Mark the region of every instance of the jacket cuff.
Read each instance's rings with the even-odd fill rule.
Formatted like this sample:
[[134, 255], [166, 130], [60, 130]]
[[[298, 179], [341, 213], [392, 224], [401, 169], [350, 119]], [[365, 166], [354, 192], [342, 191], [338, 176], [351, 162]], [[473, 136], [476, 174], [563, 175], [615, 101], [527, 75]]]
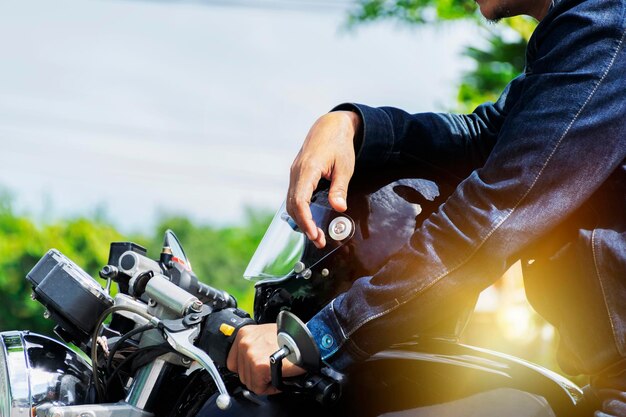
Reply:
[[391, 118], [384, 110], [354, 103], [344, 103], [335, 107], [330, 111], [351, 111], [360, 115], [362, 124], [359, 134], [361, 138], [355, 138], [355, 144], [360, 143], [359, 149], [355, 149], [356, 157], [356, 164], [359, 166], [378, 166], [387, 162], [393, 150], [393, 128]]
[[321, 355], [321, 360], [334, 369], [339, 371], [343, 371], [350, 366], [367, 358], [369, 355], [362, 352], [352, 344], [351, 340], [347, 339], [344, 335], [345, 334], [337, 320], [333, 307], [334, 300], [307, 322], [307, 326], [312, 335]]

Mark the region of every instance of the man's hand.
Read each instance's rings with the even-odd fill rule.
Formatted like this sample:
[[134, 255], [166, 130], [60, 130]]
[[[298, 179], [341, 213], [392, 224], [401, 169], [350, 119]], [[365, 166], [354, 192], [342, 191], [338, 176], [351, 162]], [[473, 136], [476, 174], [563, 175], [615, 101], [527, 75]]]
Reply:
[[344, 212], [347, 208], [346, 200], [348, 184], [354, 171], [355, 160], [354, 137], [359, 128], [361, 122], [359, 114], [348, 111], [335, 111], [327, 114], [319, 118], [310, 130], [300, 151], [292, 164], [286, 209], [289, 214], [312, 242], [319, 248], [325, 247], [325, 233], [314, 223], [309, 205], [313, 193], [322, 177], [331, 181], [329, 193], [329, 204], [337, 211]]
[[[240, 328], [227, 358], [227, 366], [229, 370], [238, 374], [241, 381], [248, 389], [259, 395], [265, 395], [274, 394], [278, 392], [271, 384], [270, 364], [269, 357], [279, 349], [277, 342], [277, 324], [265, 324], [263, 325], [250, 325]], [[283, 377], [291, 377], [304, 374], [305, 370], [294, 365], [289, 361], [283, 360]]]

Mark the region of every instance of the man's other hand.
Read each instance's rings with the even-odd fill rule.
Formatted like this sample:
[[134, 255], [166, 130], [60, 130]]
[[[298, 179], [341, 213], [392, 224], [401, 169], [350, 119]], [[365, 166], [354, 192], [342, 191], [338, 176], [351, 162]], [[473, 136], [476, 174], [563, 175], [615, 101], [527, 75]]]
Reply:
[[[229, 370], [238, 374], [241, 381], [248, 389], [259, 395], [265, 395], [274, 394], [278, 392], [271, 384], [270, 364], [269, 357], [279, 349], [277, 341], [277, 324], [264, 324], [262, 325], [250, 325], [240, 328], [227, 358], [227, 366]], [[304, 374], [305, 370], [294, 365], [287, 360], [283, 360], [283, 377], [291, 377]]]
[[361, 122], [359, 114], [348, 111], [337, 111], [326, 114], [318, 119], [310, 130], [301, 149], [295, 159], [291, 167], [289, 188], [286, 207], [289, 214], [312, 242], [319, 248], [324, 247], [326, 242], [324, 232], [314, 223], [309, 205], [313, 193], [322, 177], [331, 181], [329, 193], [329, 202], [333, 209], [342, 212], [347, 209], [347, 194], [348, 184], [354, 171], [355, 160], [354, 137], [359, 128]]

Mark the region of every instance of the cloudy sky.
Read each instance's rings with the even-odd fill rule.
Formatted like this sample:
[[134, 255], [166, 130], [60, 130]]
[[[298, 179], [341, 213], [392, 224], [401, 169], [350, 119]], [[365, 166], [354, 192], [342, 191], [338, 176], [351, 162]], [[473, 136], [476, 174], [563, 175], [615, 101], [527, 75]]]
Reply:
[[443, 109], [452, 106], [459, 74], [469, 64], [458, 57], [463, 45], [476, 34], [468, 26], [452, 25], [431, 29], [409, 29], [382, 22], [347, 31], [345, 7], [301, 7], [302, 1], [259, 0], [233, 3], [214, 0], [186, 2], [107, 0], [3, 0], [0, 9], [0, 185], [13, 191], [18, 209], [44, 221], [93, 212], [103, 207], [112, 221], [124, 231], [147, 230], [162, 212], [185, 214], [199, 221], [223, 224], [240, 221], [245, 206], [277, 209], [285, 195], [289, 166], [314, 119], [342, 101], [398, 106], [412, 112]]

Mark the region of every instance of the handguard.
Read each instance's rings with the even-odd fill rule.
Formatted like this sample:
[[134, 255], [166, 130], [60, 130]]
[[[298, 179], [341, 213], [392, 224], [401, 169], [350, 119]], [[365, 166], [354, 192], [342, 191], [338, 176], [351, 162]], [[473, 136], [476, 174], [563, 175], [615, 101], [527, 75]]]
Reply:
[[199, 341], [198, 346], [208, 354], [218, 366], [225, 367], [229, 351], [237, 335], [239, 329], [247, 325], [257, 323], [245, 311], [235, 308], [227, 308], [211, 314], [206, 318]]

